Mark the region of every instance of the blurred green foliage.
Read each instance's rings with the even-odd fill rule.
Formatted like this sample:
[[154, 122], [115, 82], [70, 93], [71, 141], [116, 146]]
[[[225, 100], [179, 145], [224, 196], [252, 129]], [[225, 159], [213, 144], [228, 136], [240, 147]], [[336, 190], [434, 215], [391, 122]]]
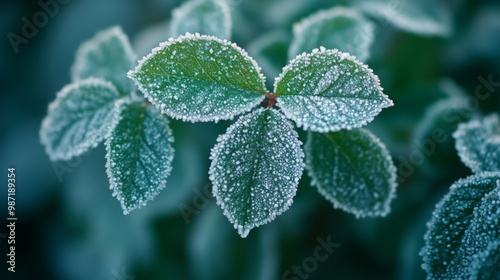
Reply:
[[[402, 176], [390, 215], [382, 219], [359, 219], [335, 209], [313, 189], [307, 176], [303, 176], [292, 208], [272, 223], [257, 229], [247, 239], [241, 239], [227, 221], [211, 196], [196, 201], [208, 183], [209, 152], [217, 136], [225, 131], [230, 122], [214, 124], [194, 124], [172, 121], [176, 153], [172, 174], [165, 190], [145, 208], [125, 216], [109, 190], [104, 168], [104, 151], [102, 147], [73, 162], [52, 164], [39, 143], [38, 131], [48, 103], [59, 89], [70, 81], [69, 70], [79, 45], [100, 30], [113, 25], [121, 25], [132, 39], [141, 32], [170, 18], [172, 9], [180, 5], [181, 1], [148, 0], [144, 1], [69, 1], [25, 44], [20, 45], [16, 54], [7, 37], [8, 32], [21, 33], [23, 16], [29, 19], [41, 9], [36, 1], [8, 1], [0, 3], [1, 33], [5, 37], [0, 46], [0, 69], [2, 101], [0, 105], [0, 158], [2, 170], [12, 165], [17, 168], [18, 260], [15, 278], [2, 268], [1, 279], [113, 279], [113, 272], [123, 269], [138, 279], [281, 279], [283, 273], [312, 256], [320, 238], [328, 238], [341, 245], [309, 275], [309, 279], [425, 279], [418, 253], [423, 244], [425, 226], [435, 205], [453, 182], [470, 174], [450, 148], [454, 146], [453, 139], [435, 145], [435, 152], [425, 155], [415, 140], [429, 138], [422, 126], [442, 129], [449, 135], [457, 123], [437, 118], [435, 122], [429, 119], [428, 109], [438, 101], [452, 97], [470, 99], [484, 80], [500, 81], [500, 3], [494, 0], [486, 1], [459, 0], [439, 1], [451, 19], [451, 33], [446, 37], [418, 35], [397, 29], [375, 16], [371, 17], [377, 28], [371, 58], [366, 62], [380, 78], [385, 93], [394, 100], [395, 106], [384, 111], [369, 127], [388, 147]], [[286, 64], [286, 54], [293, 23], [317, 11], [339, 5], [351, 5], [350, 1], [300, 0], [229, 0], [233, 17], [233, 41], [250, 52], [267, 73], [274, 73]], [[461, 107], [472, 115], [500, 110], [500, 88], [491, 87], [491, 96], [476, 106]], [[178, 206], [200, 204], [187, 223]], [[412, 165], [412, 172], [403, 163], [419, 152], [424, 154], [421, 163]], [[6, 242], [1, 239], [2, 264], [5, 260]], [[0, 197], [3, 206], [8, 191], [2, 189]], [[0, 217], [4, 221], [7, 213], [2, 209]], [[144, 54], [153, 45], [137, 51]], [[304, 142], [305, 133], [299, 131]]]

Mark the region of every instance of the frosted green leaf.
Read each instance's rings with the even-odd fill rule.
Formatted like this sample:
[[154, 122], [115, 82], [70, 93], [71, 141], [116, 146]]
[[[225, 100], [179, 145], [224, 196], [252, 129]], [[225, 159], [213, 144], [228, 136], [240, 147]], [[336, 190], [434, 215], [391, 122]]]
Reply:
[[370, 51], [369, 49], [374, 39], [374, 25], [355, 10], [348, 8], [338, 7], [329, 10], [321, 11], [310, 16], [295, 25], [293, 30], [294, 36], [292, 43], [289, 49], [289, 57], [292, 58], [303, 52], [310, 52], [315, 48], [322, 46], [328, 49], [333, 49], [335, 48], [354, 56], [359, 60], [364, 61], [369, 57]]
[[500, 275], [500, 243], [499, 239], [494, 241], [490, 242], [485, 250], [475, 255], [472, 263], [470, 269], [470, 279], [477, 280], [481, 280], [498, 279]]
[[57, 97], [49, 106], [47, 116], [44, 118], [40, 132], [41, 142], [45, 145], [46, 151], [51, 160], [68, 160], [76, 156], [81, 155], [90, 149], [97, 146], [109, 132], [112, 127], [116, 114], [114, 107], [114, 103], [120, 96], [115, 86], [108, 82], [98, 79], [91, 78], [86, 80], [74, 83], [67, 86], [57, 93]]
[[277, 103], [287, 117], [295, 121], [298, 126], [310, 131], [319, 132], [331, 132], [343, 129], [351, 129], [361, 127], [369, 122], [385, 108], [394, 104], [382, 91], [378, 77], [374, 75], [372, 70], [354, 58], [337, 50], [327, 50], [321, 47], [308, 54], [304, 53], [296, 57], [284, 68], [282, 73], [275, 81], [275, 92], [277, 96]]
[[288, 209], [291, 204], [304, 168], [303, 155], [297, 133], [283, 115], [273, 109], [265, 109], [261, 108], [247, 115], [243, 116], [228, 128], [227, 132], [219, 137], [216, 145], [211, 152], [210, 179], [213, 183], [213, 193], [217, 201], [230, 221], [241, 236], [246, 237], [251, 229], [267, 223]]
[[353, 214], [357, 217], [365, 217], [386, 216], [390, 211], [390, 203], [395, 196], [396, 184], [396, 169], [385, 145], [369, 131], [361, 129], [347, 131], [343, 130], [338, 132], [323, 134], [309, 132], [307, 142], [305, 146], [306, 158], [306, 167], [312, 180], [312, 185], [316, 186], [321, 194], [333, 203], [334, 207]]
[[[462, 276], [464, 267], [459, 266], [463, 263], [464, 258], [468, 258], [473, 255], [469, 250], [474, 249], [464, 245], [464, 242], [473, 235], [477, 235], [471, 238], [479, 238], [482, 233], [475, 231], [478, 227], [490, 225], [492, 221], [481, 221], [480, 214], [485, 210], [479, 210], [484, 198], [493, 195], [497, 195], [500, 188], [500, 173], [492, 173], [486, 172], [478, 175], [474, 175], [458, 181], [451, 187], [449, 192], [436, 206], [436, 208], [428, 225], [428, 230], [425, 236], [425, 245], [421, 253], [424, 263], [422, 267], [428, 272], [428, 279], [464, 279], [469, 277]], [[487, 216], [481, 215], [486, 218]]]
[[[497, 180], [497, 187], [485, 195], [478, 206], [474, 210], [472, 214], [472, 218], [469, 226], [465, 232], [461, 245], [455, 257], [448, 270], [457, 275], [465, 275], [469, 278], [469, 273], [477, 269], [473, 266], [483, 266], [479, 262], [482, 256], [488, 248], [492, 242], [500, 240], [500, 180]], [[483, 267], [483, 274], [487, 272], [485, 267]], [[489, 265], [485, 263], [484, 265]]]
[[356, 0], [355, 5], [364, 12], [373, 16], [381, 28], [386, 28], [388, 24], [392, 24], [396, 27], [409, 32], [425, 35], [449, 36], [451, 32], [451, 16], [449, 8], [445, 6], [444, 1], [427, 0], [413, 1], [397, 1], [375, 0]]
[[191, 0], [186, 2], [180, 7], [173, 12], [173, 16], [171, 22], [171, 27], [170, 31], [172, 37], [177, 37], [186, 33], [198, 33], [206, 35], [210, 35], [224, 39], [229, 39], [231, 35], [231, 18], [228, 4], [223, 0]]
[[456, 148], [463, 163], [470, 168], [473, 172], [477, 173], [485, 171], [500, 171], [500, 122], [498, 114], [491, 114], [480, 121], [478, 120], [473, 120], [467, 123], [460, 124], [457, 130], [453, 135], [456, 141]]
[[72, 67], [72, 81], [82, 80], [91, 77], [101, 78], [111, 82], [116, 86], [122, 96], [129, 94], [133, 89], [133, 83], [127, 78], [126, 73], [136, 64], [136, 57], [131, 48], [130, 42], [120, 27], [112, 27], [98, 33], [91, 39], [83, 43], [77, 52], [75, 63]]
[[266, 91], [264, 84], [265, 80], [254, 60], [248, 56], [246, 52], [233, 43], [210, 36], [187, 34], [176, 39], [172, 38], [163, 43], [150, 54], [141, 60], [135, 70], [128, 73], [129, 77], [134, 80], [147, 99], [164, 113], [174, 118], [192, 122], [203, 121], [215, 121], [232, 118], [236, 115], [249, 111], [264, 100]]
[[161, 190], [165, 187], [167, 178], [170, 174], [174, 151], [171, 145], [173, 141], [172, 133], [168, 125], [168, 120], [154, 108], [138, 102], [119, 101], [119, 116], [116, 126], [106, 142], [107, 158], [106, 168], [110, 183], [110, 188], [122, 206], [124, 214], [141, 207], [158, 195]]

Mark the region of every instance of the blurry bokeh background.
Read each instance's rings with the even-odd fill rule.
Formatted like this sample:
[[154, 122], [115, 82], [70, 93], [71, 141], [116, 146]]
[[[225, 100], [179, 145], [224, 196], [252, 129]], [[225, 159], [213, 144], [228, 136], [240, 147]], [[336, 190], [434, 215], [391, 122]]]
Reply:
[[[165, 25], [173, 9], [181, 4], [180, 0], [108, 1], [86, 0], [70, 0], [25, 44], [20, 44], [17, 54], [6, 36], [10, 31], [20, 35], [24, 17], [30, 19], [41, 8], [36, 1], [7, 0], [0, 3], [0, 84], [1, 92], [0, 115], [0, 179], [0, 237], [6, 233], [7, 167], [15, 167], [17, 175], [17, 259], [15, 276], [6, 271], [7, 246], [5, 237], [0, 239], [0, 279], [134, 279], [250, 279], [282, 279], [283, 273], [312, 256], [320, 238], [342, 244], [324, 261], [320, 263], [307, 279], [425, 279], [419, 255], [427, 222], [435, 205], [453, 182], [470, 174], [456, 155], [451, 134], [459, 121], [493, 111], [500, 112], [500, 86], [490, 87], [491, 96], [475, 106], [471, 100], [482, 80], [500, 81], [500, 3], [496, 1], [451, 0], [443, 1], [420, 1], [433, 17], [450, 30], [448, 36], [420, 35], [395, 28], [382, 18], [370, 17], [377, 27], [369, 65], [380, 78], [386, 92], [396, 105], [386, 110], [368, 127], [387, 145], [399, 170], [400, 182], [390, 215], [386, 218], [360, 219], [335, 209], [311, 187], [309, 178], [304, 173], [293, 206], [273, 222], [253, 230], [247, 239], [240, 238], [211, 196], [208, 174], [210, 148], [231, 122], [193, 124], [172, 121], [176, 153], [173, 170], [166, 189], [146, 207], [124, 216], [117, 200], [111, 196], [105, 170], [104, 150], [102, 146], [71, 162], [51, 163], [39, 141], [40, 122], [57, 91], [70, 82], [69, 72], [78, 46], [100, 30], [115, 25], [123, 26], [141, 57], [159, 42], [150, 42], [164, 32], [164, 40], [168, 39], [168, 29]], [[233, 18], [232, 40], [255, 56], [266, 72], [272, 74], [286, 64], [287, 45], [290, 41], [293, 23], [318, 10], [340, 5], [352, 5], [351, 1], [311, 0], [228, 0]], [[421, 145], [433, 128], [442, 128], [450, 137], [427, 155]], [[451, 99], [472, 102], [468, 105], [440, 108], [435, 102]], [[180, 210], [187, 207], [198, 209], [187, 218]], [[443, 122], [443, 113], [454, 119]], [[412, 159], [419, 164], [404, 165]], [[443, 5], [436, 11], [435, 4]], [[425, 154], [420, 160], [417, 153]]]

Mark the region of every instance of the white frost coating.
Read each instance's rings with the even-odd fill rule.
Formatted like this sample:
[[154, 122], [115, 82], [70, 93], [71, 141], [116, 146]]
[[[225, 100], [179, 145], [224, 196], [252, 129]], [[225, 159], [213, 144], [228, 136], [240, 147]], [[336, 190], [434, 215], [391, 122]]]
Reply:
[[456, 148], [463, 163], [470, 168], [473, 172], [477, 173], [485, 171], [492, 171], [490, 172], [500, 171], [500, 122], [498, 114], [491, 114], [480, 121], [478, 120], [473, 120], [467, 123], [460, 124], [453, 136], [456, 141]]
[[47, 116], [43, 119], [40, 134], [41, 142], [45, 147], [47, 153], [52, 161], [61, 160], [69, 160], [74, 157], [81, 155], [90, 149], [96, 147], [107, 135], [113, 126], [113, 121], [116, 117], [116, 112], [113, 105], [120, 96], [115, 86], [109, 82], [100, 79], [90, 78], [85, 80], [68, 85], [58, 92], [55, 100], [49, 104]]
[[484, 172], [458, 181], [452, 185], [449, 192], [436, 206], [431, 219], [427, 224], [428, 230], [425, 235], [425, 245], [420, 254], [423, 258], [423, 268], [428, 274], [428, 279], [470, 279], [467, 273], [472, 258], [486, 246], [487, 240], [495, 234], [494, 239], [499, 239], [498, 231], [500, 218], [499, 214], [500, 196], [500, 172]]
[[374, 25], [354, 9], [341, 7], [331, 9], [318, 12], [306, 18], [294, 25], [293, 31], [294, 37], [289, 49], [289, 59], [303, 52], [309, 52], [316, 48], [323, 46], [330, 50], [335, 48], [354, 56], [361, 61], [366, 61], [371, 53], [369, 49], [373, 42], [374, 38]]
[[172, 169], [172, 163], [174, 155], [174, 150], [171, 144], [174, 140], [166, 117], [161, 115], [156, 109], [139, 102], [134, 102], [130, 100], [120, 100], [116, 105], [119, 116], [116, 121], [114, 128], [106, 142], [106, 170], [113, 196], [119, 201], [125, 215], [131, 211], [146, 205], [148, 201], [153, 200], [166, 185], [167, 179]]
[[373, 16], [380, 22], [389, 22], [398, 28], [407, 31], [418, 34], [427, 35], [435, 35], [445, 37], [451, 35], [452, 27], [451, 14], [449, 9], [441, 1], [427, 0], [414, 1], [406, 0], [397, 1], [375, 0], [356, 0], [355, 5], [364, 12]]
[[137, 57], [131, 47], [129, 40], [120, 27], [116, 26], [99, 32], [91, 39], [83, 43], [78, 50], [76, 55], [75, 62], [71, 69], [71, 76], [73, 81], [77, 81], [92, 77], [100, 78], [112, 82], [120, 92], [122, 96], [129, 94], [133, 89], [133, 84], [126, 76], [127, 71], [133, 68]]
[[129, 71], [128, 75], [137, 85], [147, 99], [163, 113], [173, 118], [194, 122], [205, 122], [231, 119], [235, 116], [251, 110], [265, 99], [265, 79], [258, 64], [242, 49], [233, 43], [210, 36], [185, 33], [187, 34], [176, 39], [172, 38], [162, 44], [141, 60], [134, 71]]
[[468, 279], [475, 280], [490, 279], [494, 279], [500, 275], [500, 240], [491, 241], [487, 246], [486, 249], [480, 252], [473, 256], [472, 262], [470, 266], [470, 278]]
[[317, 132], [332, 132], [344, 129], [354, 129], [365, 125], [370, 122], [385, 108], [393, 106], [393, 102], [382, 91], [379, 79], [371, 69], [348, 54], [341, 52], [336, 49], [330, 51], [322, 47], [318, 49], [314, 49], [311, 53], [303, 53], [299, 55], [283, 68], [283, 72], [275, 80], [274, 86], [278, 104], [286, 116], [296, 122], [298, 126], [306, 130]]
[[305, 146], [306, 158], [306, 167], [309, 175], [312, 179], [311, 184], [317, 187], [319, 192], [328, 200], [333, 203], [334, 208], [339, 208], [358, 217], [385, 217], [390, 211], [390, 203], [395, 198], [396, 188], [396, 170], [389, 152], [383, 143], [369, 131], [362, 129], [348, 131], [342, 131], [326, 134], [309, 132], [307, 142]]
[[226, 1], [222, 0], [189, 0], [181, 6], [173, 11], [170, 32], [172, 37], [176, 37], [187, 32], [191, 33], [195, 33], [195, 32], [206, 35], [210, 35], [224, 39], [230, 39], [231, 35], [231, 31], [232, 21], [229, 7]]
[[218, 204], [224, 210], [224, 214], [234, 226], [242, 237], [246, 237], [251, 229], [270, 222], [289, 208], [293, 201], [304, 166], [303, 160], [304, 156], [297, 133], [289, 121], [280, 113], [273, 109], [265, 109], [261, 108], [243, 116], [230, 126], [225, 134], [220, 136], [211, 152], [210, 179], [213, 183], [213, 192]]

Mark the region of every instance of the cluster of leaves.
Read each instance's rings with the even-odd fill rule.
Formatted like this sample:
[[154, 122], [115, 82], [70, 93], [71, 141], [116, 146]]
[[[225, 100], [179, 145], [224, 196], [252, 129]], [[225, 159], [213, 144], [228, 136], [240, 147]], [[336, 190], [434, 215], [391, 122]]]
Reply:
[[[73, 70], [73, 83], [62, 90], [50, 107], [41, 129], [41, 138], [52, 160], [66, 160], [84, 153], [105, 139], [107, 152], [107, 170], [113, 195], [120, 201], [125, 214], [151, 200], [165, 187], [174, 153], [171, 143], [173, 139], [166, 116], [190, 122], [215, 122], [240, 116], [217, 141], [211, 153], [209, 176], [217, 202], [242, 237], [246, 237], [251, 229], [273, 220], [292, 204], [303, 169], [307, 168], [313, 184], [334, 206], [361, 217], [386, 215], [390, 209], [389, 205], [395, 194], [396, 170], [386, 147], [369, 130], [361, 129], [384, 109], [394, 104], [383, 92], [378, 78], [371, 69], [350, 54], [356, 55], [363, 60], [368, 58], [374, 32], [370, 22], [354, 9], [336, 8], [315, 14], [297, 24], [294, 29], [294, 38], [288, 53], [290, 61], [275, 80], [273, 93], [267, 90], [261, 68], [243, 49], [228, 41], [231, 24], [227, 4], [217, 0], [198, 0], [187, 3], [175, 12], [171, 25], [171, 37], [142, 59], [134, 69], [135, 58], [128, 41], [119, 28], [113, 28], [102, 32], [80, 48]], [[304, 153], [291, 121], [309, 133]], [[144, 96], [137, 96], [132, 79]], [[350, 36], [362, 30], [363, 37]]]
[[467, 123], [460, 124], [458, 128], [453, 135], [456, 141], [456, 148], [463, 163], [471, 169], [475, 174], [465, 179], [459, 180], [451, 187], [449, 192], [437, 205], [428, 226], [428, 230], [425, 236], [425, 246], [421, 252], [424, 261], [423, 268], [428, 272], [428, 279], [497, 279], [500, 274], [500, 253], [499, 249], [500, 229], [500, 122], [498, 114], [492, 114], [481, 120], [472, 120]]

